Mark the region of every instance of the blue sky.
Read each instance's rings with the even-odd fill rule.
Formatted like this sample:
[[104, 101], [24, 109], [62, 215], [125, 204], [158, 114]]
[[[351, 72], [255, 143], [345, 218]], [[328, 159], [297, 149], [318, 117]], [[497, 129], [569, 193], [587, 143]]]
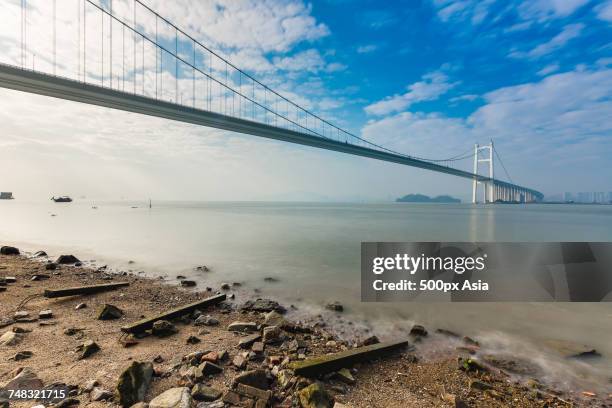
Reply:
[[[434, 158], [452, 157], [493, 138], [514, 181], [550, 194], [566, 191], [612, 191], [612, 119], [612, 0], [461, 0], [383, 1], [361, 0], [242, 0], [173, 1], [147, 0], [148, 5], [221, 54], [293, 100], [365, 138], [411, 155]], [[412, 191], [430, 194], [451, 193], [467, 199], [470, 183], [419, 170], [203, 128], [2, 90], [2, 120], [5, 136], [0, 141], [0, 157], [20, 169], [18, 184], [30, 185], [42, 177], [62, 191], [81, 190], [92, 196], [109, 197], [150, 194], [155, 188], [172, 196], [199, 199], [297, 199], [372, 200], [389, 199]], [[18, 27], [10, 24], [17, 12], [5, 7], [7, 25], [0, 29], [0, 40], [4, 48], [2, 61], [18, 58]], [[75, 48], [69, 31], [77, 0], [60, 1], [60, 50], [69, 54]], [[43, 44], [48, 37], [48, 20], [35, 21], [37, 9], [47, 8], [50, 2], [30, 0], [32, 22]], [[129, 21], [133, 13], [131, 0], [114, 0], [115, 12]], [[83, 180], [103, 180], [116, 173], [115, 188], [100, 189]], [[194, 189], [175, 180], [192, 177], [201, 180], [206, 189]], [[66, 155], [65, 169], [50, 164], [60, 155]], [[70, 180], [64, 175], [82, 168], [82, 179]], [[44, 58], [41, 50], [36, 58], [40, 67]], [[129, 127], [130, 139], [119, 137]], [[74, 115], [88, 118], [75, 124]], [[38, 127], [29, 126], [34, 115]], [[471, 161], [459, 164], [469, 170]], [[504, 176], [498, 164], [497, 175]]]

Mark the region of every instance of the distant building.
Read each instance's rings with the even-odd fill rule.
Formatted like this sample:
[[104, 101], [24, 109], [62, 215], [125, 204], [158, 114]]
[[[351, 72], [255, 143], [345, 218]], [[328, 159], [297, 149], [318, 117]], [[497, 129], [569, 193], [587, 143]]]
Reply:
[[608, 203], [612, 203], [612, 192], [608, 192], [607, 197], [607, 199]]
[[0, 199], [12, 199], [14, 198], [12, 192], [0, 192]]
[[564, 201], [568, 202], [573, 201], [574, 201], [574, 198], [573, 193], [569, 192], [565, 192], [564, 195]]

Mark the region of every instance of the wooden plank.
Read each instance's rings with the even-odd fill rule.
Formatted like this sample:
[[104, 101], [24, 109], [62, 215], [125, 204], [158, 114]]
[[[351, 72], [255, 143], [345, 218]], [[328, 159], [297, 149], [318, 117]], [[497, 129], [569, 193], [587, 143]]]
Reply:
[[100, 284], [96, 285], [75, 287], [60, 289], [46, 289], [43, 295], [48, 298], [52, 298], [65, 297], [69, 296], [90, 294], [116, 289], [122, 287], [129, 286], [129, 282], [116, 282], [118, 283], [104, 284]]
[[154, 322], [160, 320], [167, 320], [187, 314], [197, 309], [217, 304], [226, 299], [226, 294], [221, 294], [219, 295], [213, 296], [190, 304], [179, 307], [151, 318], [146, 318], [127, 326], [122, 327], [121, 331], [132, 334], [141, 333], [151, 328]]
[[347, 368], [356, 363], [369, 360], [387, 355], [394, 351], [406, 347], [409, 341], [400, 341], [381, 343], [349, 350], [338, 353], [313, 358], [290, 364], [289, 368], [293, 369], [296, 375], [307, 377], [316, 377], [320, 375], [339, 370], [343, 368]]

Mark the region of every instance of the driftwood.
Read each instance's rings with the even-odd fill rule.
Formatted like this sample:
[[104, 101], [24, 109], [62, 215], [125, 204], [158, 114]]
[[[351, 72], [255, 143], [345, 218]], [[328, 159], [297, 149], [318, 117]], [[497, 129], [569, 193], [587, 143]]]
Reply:
[[358, 362], [362, 362], [387, 355], [394, 351], [406, 347], [409, 341], [397, 341], [393, 342], [380, 343], [349, 350], [338, 353], [313, 358], [298, 362], [293, 363], [288, 367], [293, 369], [296, 375], [307, 377], [316, 377], [320, 375], [346, 368]]
[[49, 298], [67, 297], [68, 296], [91, 294], [115, 289], [122, 287], [129, 286], [129, 282], [119, 282], [117, 283], [105, 284], [101, 284], [88, 286], [84, 286], [60, 289], [46, 289], [43, 294], [44, 297]]
[[167, 320], [187, 314], [197, 309], [220, 303], [226, 299], [226, 294], [221, 294], [219, 295], [213, 296], [187, 305], [176, 308], [151, 318], [146, 318], [130, 325], [122, 327], [121, 331], [125, 333], [135, 334], [144, 332], [152, 327], [154, 322], [161, 320]]

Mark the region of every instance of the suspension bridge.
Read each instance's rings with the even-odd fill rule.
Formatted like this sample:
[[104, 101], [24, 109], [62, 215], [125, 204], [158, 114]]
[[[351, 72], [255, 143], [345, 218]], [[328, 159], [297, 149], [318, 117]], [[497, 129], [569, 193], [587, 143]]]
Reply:
[[[112, 0], [6, 0], [0, 0], [2, 20], [0, 39], [3, 51], [0, 55], [0, 87], [153, 116], [376, 159], [443, 173], [472, 180], [472, 202], [478, 202], [478, 185], [483, 187], [482, 202], [534, 202], [543, 199], [542, 193], [513, 183], [494, 145], [475, 146], [466, 153], [447, 158], [435, 159], [404, 154], [369, 141], [334, 124], [270, 88], [217, 53], [139, 0], [115, 0], [115, 8]], [[503, 166], [508, 182], [494, 177], [495, 159]], [[457, 168], [457, 163], [473, 158], [473, 172]], [[479, 169], [482, 162], [488, 163], [488, 174], [480, 174]]]

